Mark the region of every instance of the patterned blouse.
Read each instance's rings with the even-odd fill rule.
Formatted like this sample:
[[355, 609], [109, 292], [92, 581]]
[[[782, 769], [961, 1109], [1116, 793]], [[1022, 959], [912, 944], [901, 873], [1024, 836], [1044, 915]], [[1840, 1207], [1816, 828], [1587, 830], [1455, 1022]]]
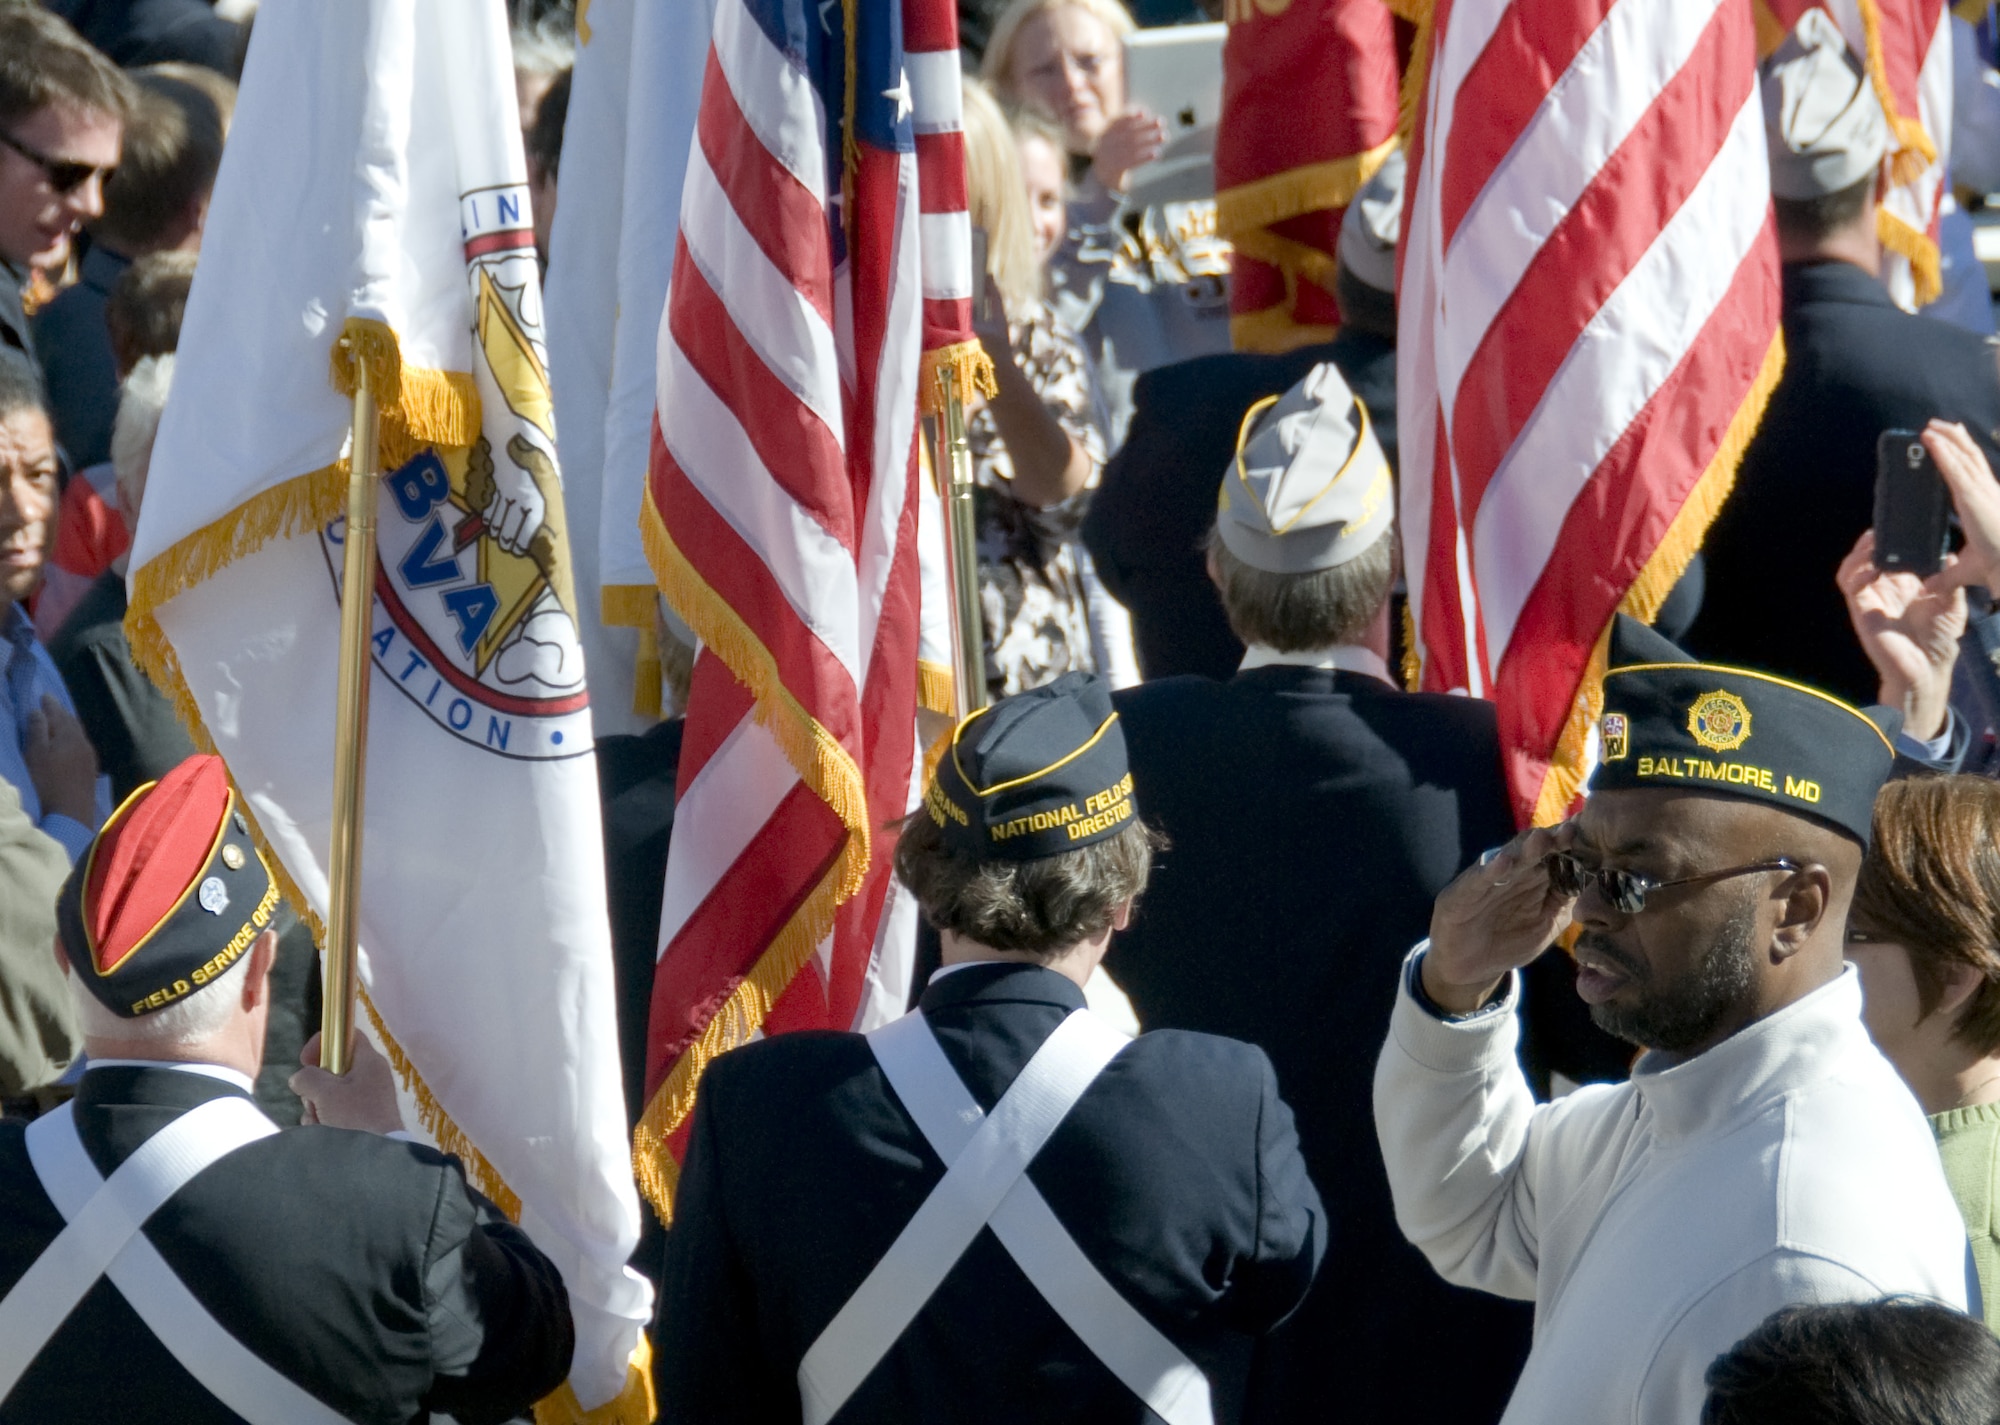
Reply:
[[977, 483], [975, 502], [981, 602], [989, 693], [995, 699], [1047, 684], [1068, 671], [1094, 671], [1091, 637], [1079, 564], [1078, 532], [1107, 454], [1101, 418], [1090, 384], [1086, 354], [1078, 337], [1042, 302], [1024, 318], [1010, 323], [1010, 338], [1017, 363], [1062, 427], [1085, 450], [1091, 465], [1085, 489], [1059, 505], [1037, 510], [1016, 500], [1011, 493], [1013, 466], [990, 407], [982, 407], [967, 419], [967, 436]]

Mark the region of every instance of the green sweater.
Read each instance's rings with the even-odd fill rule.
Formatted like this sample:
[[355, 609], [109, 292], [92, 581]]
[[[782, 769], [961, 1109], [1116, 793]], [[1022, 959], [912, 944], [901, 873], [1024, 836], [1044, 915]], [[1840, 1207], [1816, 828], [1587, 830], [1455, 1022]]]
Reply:
[[1948, 1185], [1964, 1217], [1988, 1326], [2000, 1333], [2000, 1193], [1996, 1193], [1996, 1181], [2000, 1179], [2000, 1103], [1953, 1110], [1930, 1117]]

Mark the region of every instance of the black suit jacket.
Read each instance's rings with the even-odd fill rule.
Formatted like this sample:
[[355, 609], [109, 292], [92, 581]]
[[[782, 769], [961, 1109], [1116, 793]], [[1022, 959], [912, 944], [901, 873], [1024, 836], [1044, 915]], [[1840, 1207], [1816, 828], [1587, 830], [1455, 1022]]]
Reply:
[[1131, 612], [1137, 662], [1148, 680], [1190, 673], [1220, 679], [1231, 677], [1243, 655], [1205, 570], [1204, 541], [1214, 522], [1221, 480], [1234, 455], [1242, 418], [1257, 399], [1283, 393], [1321, 362], [1332, 361], [1364, 404], [1393, 469], [1396, 459], [1395, 348], [1381, 338], [1345, 327], [1331, 342], [1276, 355], [1222, 352], [1142, 373], [1135, 388], [1135, 410], [1125, 443], [1107, 464], [1081, 532], [1105, 587]]
[[[218, 1323], [277, 1370], [347, 1417], [364, 1425], [406, 1425], [434, 1409], [467, 1424], [507, 1420], [559, 1385], [567, 1375], [574, 1343], [568, 1300], [557, 1269], [465, 1182], [459, 1163], [425, 1147], [365, 1133], [317, 1127], [291, 1130], [247, 1145], [195, 1177], [147, 1222], [145, 1236]], [[123, 1425], [199, 1425], [239, 1421], [175, 1361], [107, 1279], [98, 1281], [0, 1407], [0, 1422], [116, 1421]], [[86, 1072], [73, 1110], [85, 1150], [105, 1177], [161, 1127], [191, 1108], [240, 1090], [210, 1077], [166, 1069], [107, 1067]], [[21, 1123], [0, 1122], [0, 1295], [9, 1290], [65, 1224], [33, 1174]]]
[[[894, 1096], [861, 1036], [803, 1032], [754, 1044], [718, 1059], [702, 1082], [669, 1243], [654, 1358], [663, 1422], [792, 1422], [801, 1418], [795, 1370], [807, 1349], [881, 1258], [943, 1175], [943, 1166]], [[1119, 1055], [1084, 1095], [1029, 1168], [1030, 1177], [1086, 1255], [1135, 1307], [1207, 1370], [1241, 1352], [1244, 1334], [1268, 1330], [1304, 1295], [1325, 1245], [1326, 1225], [1264, 1055], [1250, 1046], [1191, 1033], [1148, 1033]], [[1141, 1422], [1156, 1418], [1086, 1350], [1037, 1293], [989, 1230], [983, 1230], [895, 1346], [836, 1419], [843, 1425], [871, 1422]], [[921, 1009], [972, 1096], [989, 1111], [1043, 1041], [1084, 998], [1072, 981], [1033, 965], [960, 968], [928, 987]]]
[[1884, 429], [1920, 430], [1933, 416], [1961, 422], [2000, 468], [2000, 378], [1988, 340], [1944, 322], [1900, 311], [1877, 280], [1846, 262], [1787, 265], [1783, 272], [1784, 373], [1738, 472], [1736, 486], [1705, 541], [1707, 584], [1701, 613], [1683, 644], [1704, 659], [1772, 671], [1863, 704], [1875, 701], [1878, 679], [1856, 640], [1835, 580], [1837, 566], [1872, 520], [1877, 438]]
[[[1373, 1123], [1371, 1081], [1403, 957], [1427, 931], [1435, 894], [1482, 851], [1513, 836], [1492, 704], [1468, 698], [1404, 693], [1363, 674], [1271, 665], [1221, 681], [1178, 677], [1117, 693], [1140, 815], [1169, 839], [1130, 930], [1115, 939], [1106, 965], [1147, 1027], [1172, 1026], [1246, 1039], [1268, 1052], [1283, 1096], [1294, 1108], [1306, 1163], [1339, 1229], [1318, 1284], [1300, 1312], [1258, 1350], [1249, 1418], [1266, 1421], [1491, 1422], [1503, 1409], [1528, 1346], [1529, 1309], [1445, 1284], [1397, 1229]], [[1541, 1027], [1540, 1046], [1574, 1077], [1617, 1077], [1629, 1053], [1591, 1030], [1564, 956], [1547, 955], [1532, 968], [1527, 999], [1562, 1024]], [[1438, 1342], [1451, 1342], [1452, 1369], [1438, 1370]]]

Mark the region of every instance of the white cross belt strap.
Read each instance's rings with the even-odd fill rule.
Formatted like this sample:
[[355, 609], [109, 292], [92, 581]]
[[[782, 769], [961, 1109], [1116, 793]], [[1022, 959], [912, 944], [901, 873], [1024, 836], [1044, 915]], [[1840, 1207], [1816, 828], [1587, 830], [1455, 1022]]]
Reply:
[[196, 1174], [236, 1149], [280, 1131], [250, 1100], [232, 1095], [190, 1109], [151, 1137], [106, 1179], [99, 1174], [78, 1136], [69, 1103], [32, 1123], [26, 1132], [29, 1158], [43, 1187], [68, 1225], [0, 1303], [0, 1401], [5, 1397], [92, 1285], [106, 1274], [148, 1328], [203, 1387], [252, 1425], [339, 1425], [346, 1419], [258, 1358], [217, 1323], [140, 1231], [145, 1221]]
[[895, 1092], [948, 1170], [886, 1254], [808, 1350], [797, 1374], [806, 1425], [827, 1425], [907, 1328], [984, 1226], [990, 1228], [1040, 1294], [1102, 1363], [1169, 1425], [1213, 1425], [1208, 1382], [1200, 1369], [1138, 1312], [1085, 1256], [1026, 1175], [1027, 1167], [1092, 1082], [1130, 1040], [1083, 1009], [1071, 1013], [1035, 1054], [989, 1115], [984, 1114], [943, 1053], [921, 1012], [914, 1012], [868, 1035], [869, 1045]]

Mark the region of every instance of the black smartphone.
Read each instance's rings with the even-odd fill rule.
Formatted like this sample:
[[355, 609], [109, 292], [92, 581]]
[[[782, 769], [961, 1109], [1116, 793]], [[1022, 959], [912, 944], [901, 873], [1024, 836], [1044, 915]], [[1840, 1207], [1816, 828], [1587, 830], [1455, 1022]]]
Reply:
[[1880, 570], [1906, 572], [1926, 577], [1937, 572], [1946, 553], [1951, 509], [1948, 491], [1931, 456], [1916, 431], [1888, 430], [1879, 435], [1877, 451], [1878, 471], [1874, 502], [1875, 564]]

